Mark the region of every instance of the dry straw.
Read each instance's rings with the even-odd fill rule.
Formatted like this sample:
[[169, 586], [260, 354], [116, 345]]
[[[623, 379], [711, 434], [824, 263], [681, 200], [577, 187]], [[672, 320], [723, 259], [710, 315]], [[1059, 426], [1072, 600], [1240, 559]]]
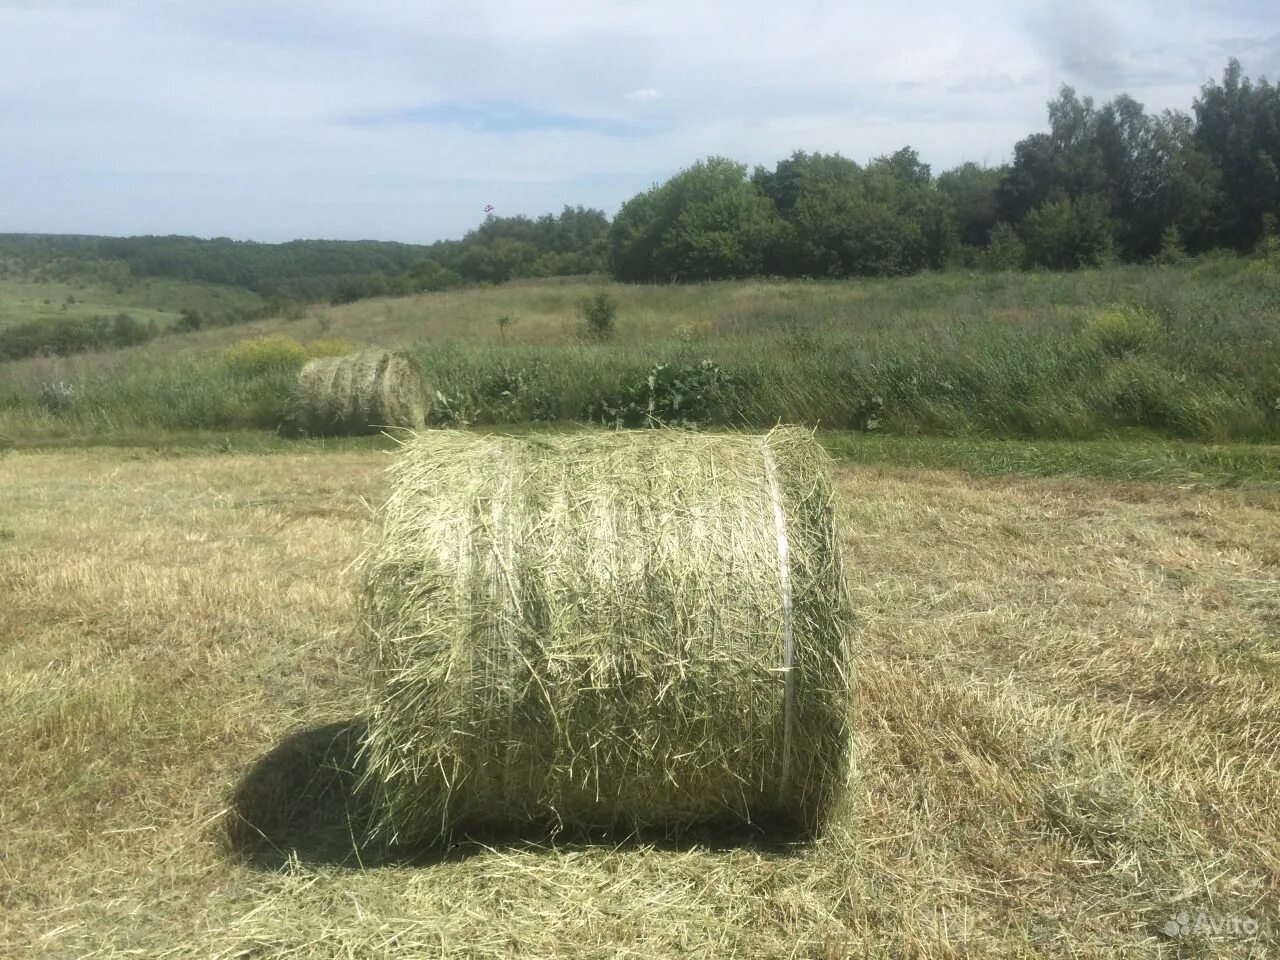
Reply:
[[398, 841], [437, 841], [478, 828], [518, 824], [635, 830], [729, 821], [819, 829], [846, 779], [851, 701], [848, 602], [838, 554], [827, 456], [808, 431], [782, 427], [765, 436], [714, 436], [664, 431], [569, 435], [527, 439], [429, 431], [408, 441], [392, 470], [392, 491], [381, 512], [380, 536], [364, 555], [364, 617], [376, 646], [377, 694], [362, 750], [383, 828]]
[[313, 359], [302, 368], [285, 423], [290, 432], [316, 436], [373, 433], [386, 427], [422, 428], [427, 412], [427, 390], [419, 368], [407, 353], [369, 350], [344, 356]]

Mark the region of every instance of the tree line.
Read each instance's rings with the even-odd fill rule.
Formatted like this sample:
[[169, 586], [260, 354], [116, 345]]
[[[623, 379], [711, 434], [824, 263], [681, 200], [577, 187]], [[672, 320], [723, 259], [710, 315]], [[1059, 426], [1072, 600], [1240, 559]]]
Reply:
[[1065, 85], [1048, 109], [1048, 129], [1017, 142], [1011, 162], [994, 168], [968, 163], [935, 175], [910, 146], [862, 165], [838, 154], [796, 152], [769, 169], [711, 156], [625, 202], [612, 223], [602, 210], [566, 206], [559, 215], [490, 217], [462, 238], [425, 245], [311, 240], [277, 244], [185, 237], [96, 238], [0, 235], [0, 269], [57, 276], [78, 272], [113, 277], [169, 276], [253, 289], [276, 306], [293, 301], [347, 302], [373, 296], [445, 290], [465, 283], [498, 283], [514, 278], [606, 273], [625, 282], [685, 282], [766, 275], [797, 277], [892, 276], [953, 267], [998, 269], [1094, 267], [1110, 261], [1175, 260], [1217, 249], [1250, 250], [1274, 241], [1280, 206], [1280, 87], [1246, 77], [1233, 59], [1220, 79], [1204, 84], [1189, 113], [1169, 110], [1155, 116], [1124, 94], [1101, 106]]
[[1049, 107], [1049, 130], [1018, 141], [1012, 162], [996, 168], [969, 163], [935, 176], [910, 147], [861, 165], [842, 156], [797, 152], [768, 170], [712, 156], [624, 203], [609, 232], [609, 265], [615, 278], [626, 281], [691, 281], [771, 274], [785, 276], [892, 276], [951, 266], [1068, 269], [1097, 266], [1114, 259], [1132, 262], [1176, 258], [1222, 248], [1246, 252], [1274, 237], [1280, 200], [1280, 87], [1244, 77], [1239, 62], [1232, 60], [1220, 81], [1205, 83], [1189, 114], [1171, 110], [1155, 116], [1124, 94], [1101, 107], [1066, 85]]
[[600, 210], [566, 206], [560, 215], [491, 217], [460, 239], [425, 245], [372, 241], [300, 240], [277, 244], [180, 236], [145, 236], [125, 238], [10, 234], [0, 236], [0, 275], [12, 274], [49, 280], [87, 279], [119, 285], [140, 277], [167, 277], [247, 288], [274, 303], [326, 300], [346, 302], [367, 297], [440, 290], [466, 283], [495, 283], [518, 277], [561, 276], [605, 271], [608, 216]]

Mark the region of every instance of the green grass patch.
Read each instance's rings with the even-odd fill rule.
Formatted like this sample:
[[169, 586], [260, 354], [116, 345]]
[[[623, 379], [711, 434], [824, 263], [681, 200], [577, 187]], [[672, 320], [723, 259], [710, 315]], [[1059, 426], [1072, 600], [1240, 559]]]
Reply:
[[215, 315], [260, 308], [264, 300], [250, 291], [212, 284], [166, 278], [137, 279], [125, 276], [115, 283], [91, 281], [37, 281], [29, 279], [0, 278], [0, 327], [36, 320], [83, 319], [126, 312], [140, 321], [155, 321], [161, 328], [176, 322], [184, 308]]
[[[822, 430], [818, 439], [838, 462], [863, 466], [883, 466], [913, 470], [948, 470], [978, 476], [1076, 477], [1119, 482], [1150, 483], [1209, 488], [1280, 488], [1280, 445], [1246, 444], [1205, 444], [1147, 436], [1134, 436], [1082, 441], [1043, 441], [932, 437], [897, 437], [856, 432]], [[340, 453], [373, 450], [395, 450], [398, 442], [390, 435], [295, 439], [260, 430], [173, 430], [160, 427], [132, 427], [112, 432], [68, 431], [0, 440], [0, 450], [43, 451], [95, 448], [138, 449], [178, 456], [218, 454], [287, 454], [310, 450]], [[583, 425], [571, 423], [531, 423], [469, 427], [470, 431], [521, 436], [581, 430]]]
[[831, 454], [842, 462], [865, 465], [887, 465], [916, 469], [956, 470], [978, 476], [1025, 475], [1044, 477], [1071, 476], [1125, 482], [1149, 482], [1208, 487], [1231, 487], [1242, 486], [1280, 488], [1280, 446], [1256, 444], [1203, 444], [1148, 437], [1125, 437], [1080, 441], [1036, 441], [927, 437], [886, 437], [844, 432], [823, 432], [820, 439]]
[[265, 321], [154, 340], [140, 347], [60, 359], [34, 358], [3, 365], [0, 380], [0, 433], [11, 437], [160, 428], [171, 430], [277, 428], [294, 382], [285, 369], [231, 370], [220, 360], [240, 339], [287, 334], [301, 342], [320, 337], [415, 351], [437, 403], [437, 422], [450, 425], [490, 425], [611, 419], [633, 424], [655, 415], [666, 422], [760, 428], [783, 422], [911, 436], [999, 439], [1082, 440], [1134, 433], [1220, 444], [1280, 441], [1280, 274], [1264, 264], [1242, 261], [1213, 268], [1117, 268], [1080, 273], [994, 276], [955, 274], [835, 283], [750, 281], [661, 288], [606, 285], [618, 307], [615, 334], [607, 343], [585, 337], [578, 307], [598, 282], [530, 283], [358, 304], [295, 321]]

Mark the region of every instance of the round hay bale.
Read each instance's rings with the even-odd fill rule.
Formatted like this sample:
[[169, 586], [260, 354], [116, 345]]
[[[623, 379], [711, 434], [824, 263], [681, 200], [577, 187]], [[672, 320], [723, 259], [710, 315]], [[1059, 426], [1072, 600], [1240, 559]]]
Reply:
[[344, 356], [313, 359], [300, 372], [285, 424], [289, 432], [317, 436], [375, 433], [386, 427], [422, 429], [427, 413], [427, 389], [418, 365], [408, 353], [368, 350]]
[[838, 550], [827, 455], [808, 431], [785, 427], [763, 436], [710, 436], [666, 430], [521, 439], [431, 430], [408, 441], [391, 470], [392, 490], [380, 513], [380, 533], [364, 554], [363, 618], [375, 647], [376, 691], [362, 753], [383, 830], [398, 842], [440, 841], [467, 830], [522, 824], [635, 830], [730, 822], [819, 829], [847, 776], [852, 689], [848, 601]]

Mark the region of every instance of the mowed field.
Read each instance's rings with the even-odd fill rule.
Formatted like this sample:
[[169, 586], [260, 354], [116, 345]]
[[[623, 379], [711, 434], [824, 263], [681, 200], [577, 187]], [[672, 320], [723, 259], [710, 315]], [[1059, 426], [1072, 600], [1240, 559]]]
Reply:
[[[351, 750], [366, 703], [365, 657], [355, 624], [353, 561], [382, 490], [388, 451], [297, 445], [286, 452], [247, 454], [102, 448], [0, 455], [0, 828], [0, 955], [66, 957], [676, 957], [1276, 956], [1280, 941], [1280, 490], [1265, 486], [1219, 489], [866, 465], [839, 468], [843, 548], [858, 615], [857, 782], [831, 833], [814, 846], [788, 847], [724, 837], [675, 844], [476, 842], [441, 855], [389, 861], [351, 833]], [[1164, 932], [1180, 912], [1218, 922], [1219, 934]]]

